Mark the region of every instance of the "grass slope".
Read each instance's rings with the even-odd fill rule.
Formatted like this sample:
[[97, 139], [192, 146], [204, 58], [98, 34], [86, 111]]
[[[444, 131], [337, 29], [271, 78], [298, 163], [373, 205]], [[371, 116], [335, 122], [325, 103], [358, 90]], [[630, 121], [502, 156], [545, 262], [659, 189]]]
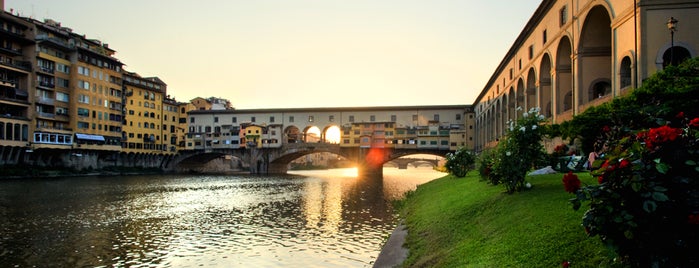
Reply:
[[[568, 200], [574, 196], [564, 191], [561, 180], [562, 174], [543, 175], [526, 178], [534, 186], [530, 190], [510, 195], [504, 193], [504, 187], [490, 185], [479, 179], [475, 172], [464, 178], [456, 178], [449, 176], [422, 185], [408, 195], [401, 205], [401, 212], [409, 231], [405, 246], [409, 249], [409, 258], [404, 262], [404, 267], [561, 267], [562, 261], [569, 261], [572, 267], [590, 267], [609, 266], [613, 255], [596, 237], [588, 238], [581, 225], [581, 219], [586, 207], [574, 212]], [[580, 172], [579, 177], [585, 183], [597, 183], [591, 176]]]

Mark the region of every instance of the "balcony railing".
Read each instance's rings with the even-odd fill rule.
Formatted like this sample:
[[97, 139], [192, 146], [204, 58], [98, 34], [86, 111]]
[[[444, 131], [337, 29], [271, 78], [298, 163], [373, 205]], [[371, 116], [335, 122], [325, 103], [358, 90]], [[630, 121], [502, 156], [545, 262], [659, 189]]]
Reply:
[[39, 84], [39, 86], [47, 88], [55, 88], [55, 83], [44, 81], [40, 81]]
[[26, 71], [30, 71], [32, 70], [31, 63], [27, 61], [25, 61], [15, 60], [9, 57], [0, 57], [0, 64], [6, 65], [7, 66], [16, 68], [21, 69]]
[[55, 99], [51, 98], [42, 97], [38, 97], [37, 100], [37, 102], [43, 104], [54, 105], [55, 101]]
[[54, 68], [47, 67], [41, 66], [38, 68], [43, 72], [51, 74], [54, 74], [55, 71]]
[[38, 112], [38, 114], [40, 117], [49, 118], [55, 118], [55, 114], [51, 113], [42, 112]]

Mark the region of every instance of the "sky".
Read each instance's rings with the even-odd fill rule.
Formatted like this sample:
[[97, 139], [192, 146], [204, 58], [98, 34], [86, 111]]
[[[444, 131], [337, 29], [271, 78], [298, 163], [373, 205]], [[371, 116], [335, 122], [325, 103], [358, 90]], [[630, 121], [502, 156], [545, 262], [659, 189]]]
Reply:
[[167, 84], [168, 94], [180, 101], [188, 101], [196, 97], [218, 97], [228, 99], [236, 109], [335, 107], [393, 106], [472, 104], [541, 1], [533, 0], [285, 0], [119, 0], [5, 0], [5, 11], [40, 20], [50, 18], [88, 38], [100, 40], [116, 51], [116, 57], [125, 64], [125, 69], [145, 77], [157, 76]]

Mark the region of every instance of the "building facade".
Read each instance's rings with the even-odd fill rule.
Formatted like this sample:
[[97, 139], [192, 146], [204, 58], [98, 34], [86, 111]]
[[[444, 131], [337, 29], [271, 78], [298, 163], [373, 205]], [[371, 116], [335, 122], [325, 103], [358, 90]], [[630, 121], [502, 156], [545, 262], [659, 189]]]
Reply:
[[[141, 77], [135, 73], [125, 71], [121, 62], [114, 57], [115, 51], [99, 40], [91, 39], [79, 34], [55, 21], [48, 19], [41, 21], [22, 17], [3, 11], [0, 14], [0, 89], [0, 164], [16, 164], [26, 161], [37, 163], [60, 163], [59, 155], [82, 155], [88, 152], [94, 152], [93, 164], [100, 155], [125, 153], [154, 154], [173, 154], [185, 148], [185, 132], [187, 128], [187, 112], [196, 108], [193, 104], [178, 102], [166, 94], [166, 84], [156, 77]], [[117, 157], [109, 157], [112, 161]]]
[[[459, 132], [458, 139], [453, 141], [455, 147], [465, 147], [472, 149], [474, 138], [468, 130], [473, 130], [474, 114], [470, 105], [446, 105], [443, 106], [379, 107], [327, 108], [258, 109], [244, 110], [195, 110], [190, 112], [188, 122], [187, 149], [197, 150], [209, 148], [242, 148], [249, 145], [275, 147], [279, 147], [286, 143], [328, 143], [339, 142], [341, 147], [380, 148], [399, 148], [406, 149], [429, 148], [450, 149], [452, 142], [452, 132]], [[268, 138], [261, 136], [259, 140], [250, 140], [256, 132], [248, 133], [254, 129], [261, 134], [266, 131]], [[332, 128], [336, 130], [340, 137], [329, 137]]]
[[[481, 150], [494, 146], [505, 133], [507, 121], [518, 119], [518, 106], [528, 110], [533, 107], [540, 107], [543, 114], [554, 124], [568, 120], [592, 106], [609, 101], [641, 85], [643, 80], [666, 66], [697, 55], [699, 47], [699, 37], [695, 33], [699, 28], [699, 1], [665, 0], [610, 1], [592, 0], [573, 1], [553, 0], [543, 0], [474, 102], [476, 118], [475, 126], [476, 150]], [[671, 33], [668, 27], [669, 18], [677, 19], [678, 23]]]
[[0, 16], [0, 131], [0, 145], [4, 147], [25, 147], [30, 139], [31, 128], [34, 115], [33, 98], [30, 94], [33, 90], [35, 80], [32, 71], [32, 64], [30, 60], [34, 55], [33, 47], [35, 43], [32, 33], [32, 24], [2, 12]]

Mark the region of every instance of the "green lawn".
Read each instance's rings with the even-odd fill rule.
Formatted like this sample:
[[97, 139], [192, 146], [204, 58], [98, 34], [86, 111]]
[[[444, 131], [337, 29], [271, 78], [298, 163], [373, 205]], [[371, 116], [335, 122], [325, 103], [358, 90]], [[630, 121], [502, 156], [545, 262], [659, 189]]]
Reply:
[[[581, 224], [581, 217], [586, 209], [585, 205], [578, 211], [574, 211], [568, 200], [574, 196], [565, 192], [561, 181], [563, 174], [533, 176], [526, 179], [533, 185], [532, 189], [510, 195], [506, 194], [503, 186], [494, 186], [483, 181], [473, 172], [464, 178], [445, 177], [420, 186], [416, 191], [410, 193], [401, 205], [401, 212], [409, 231], [405, 246], [411, 251], [403, 266], [410, 267], [561, 267], [562, 261], [569, 261], [572, 267], [609, 267], [614, 255], [595, 237], [588, 238]], [[578, 173], [579, 178], [586, 183], [598, 183], [587, 173]]]

